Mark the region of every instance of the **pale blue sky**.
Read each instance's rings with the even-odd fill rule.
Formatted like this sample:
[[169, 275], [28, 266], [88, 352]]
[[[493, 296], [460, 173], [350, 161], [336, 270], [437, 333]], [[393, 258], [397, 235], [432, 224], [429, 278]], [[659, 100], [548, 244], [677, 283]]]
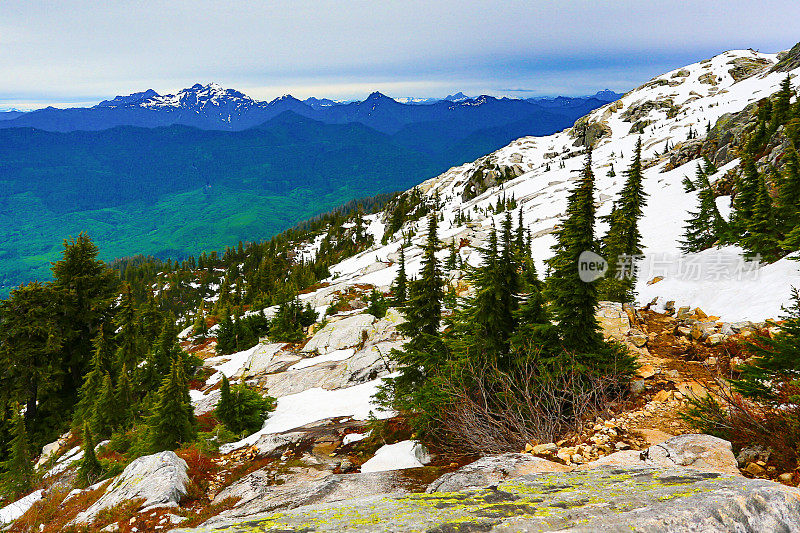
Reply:
[[[288, 92], [298, 97], [362, 98], [375, 89], [393, 96], [442, 96], [460, 90], [468, 94], [522, 95], [587, 94], [603, 88], [625, 91], [660, 73], [729, 49], [750, 47], [771, 53], [791, 47], [799, 39], [800, 3], [794, 0], [645, 2], [595, 1], [514, 1], [424, 0], [216, 2], [205, 0], [181, 1], [74, 1], [2, 0], [0, 4], [0, 108], [84, 105], [117, 95], [152, 88], [163, 94], [198, 83], [215, 82], [238, 89], [258, 99], [270, 99]], [[508, 89], [527, 89], [516, 94]]]

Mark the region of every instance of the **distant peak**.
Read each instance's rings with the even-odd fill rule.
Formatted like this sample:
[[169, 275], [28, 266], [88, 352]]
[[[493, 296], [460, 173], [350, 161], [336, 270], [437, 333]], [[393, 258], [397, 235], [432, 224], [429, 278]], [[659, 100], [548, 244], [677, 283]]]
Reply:
[[445, 97], [444, 100], [451, 101], [455, 101], [466, 100], [470, 98], [462, 92], [460, 91], [456, 93]]
[[365, 101], [382, 100], [391, 100], [391, 98], [390, 98], [384, 94], [378, 91], [375, 91], [369, 95]]
[[110, 100], [106, 100], [99, 103], [96, 107], [117, 107], [121, 106], [134, 105], [152, 98], [160, 97], [159, 95], [154, 89], [147, 89], [149, 90], [132, 93], [128, 95], [120, 95]]
[[272, 105], [279, 103], [288, 103], [292, 102], [302, 103], [301, 101], [290, 94], [285, 94], [270, 101], [269, 104]]

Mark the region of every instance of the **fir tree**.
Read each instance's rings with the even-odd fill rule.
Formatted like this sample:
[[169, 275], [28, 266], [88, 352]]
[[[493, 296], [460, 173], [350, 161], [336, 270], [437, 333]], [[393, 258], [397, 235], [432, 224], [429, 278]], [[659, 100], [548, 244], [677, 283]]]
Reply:
[[186, 443], [195, 440], [197, 432], [195, 419], [190, 399], [188, 385], [184, 372], [183, 365], [180, 355], [171, 362], [169, 376], [164, 379], [157, 393], [153, 411], [147, 420], [150, 431], [150, 443], [153, 451], [171, 450], [176, 448], [182, 443]]
[[762, 178], [759, 181], [756, 200], [748, 226], [746, 235], [742, 240], [743, 247], [747, 250], [747, 257], [753, 257], [759, 255], [769, 262], [779, 259], [779, 238], [776, 228], [776, 221], [773, 214], [772, 200], [767, 189], [766, 180]]
[[24, 494], [32, 488], [34, 481], [34, 475], [30, 444], [24, 418], [20, 413], [20, 406], [16, 403], [12, 408], [12, 439], [10, 445], [10, 451], [8, 459], [1, 464], [3, 473], [0, 477], [0, 489], [7, 496], [15, 498]]
[[733, 382], [735, 389], [748, 397], [779, 403], [780, 399], [775, 397], [774, 388], [769, 384], [787, 379], [794, 379], [800, 370], [800, 294], [796, 288], [792, 288], [792, 301], [790, 305], [783, 308], [785, 314], [779, 332], [773, 335], [756, 335], [755, 339], [747, 345], [747, 350], [755, 356], [743, 369], [740, 375], [740, 379]]
[[795, 150], [791, 146], [787, 151], [785, 156], [786, 162], [784, 175], [778, 182], [778, 193], [776, 205], [776, 218], [780, 226], [780, 230], [784, 235], [788, 235], [791, 231], [800, 225], [800, 158]]
[[51, 433], [43, 437], [49, 439], [68, 414], [59, 409], [61, 397], [58, 387], [63, 371], [59, 360], [62, 339], [59, 326], [59, 307], [51, 286], [35, 282], [13, 289], [8, 299], [0, 301], [0, 363], [4, 371], [0, 374], [0, 389], [3, 393], [3, 399], [10, 402], [18, 402], [25, 406], [25, 418], [31, 429], [31, 433], [37, 441], [39, 427]]
[[635, 367], [635, 361], [622, 347], [604, 342], [595, 314], [598, 301], [595, 283], [582, 281], [579, 272], [579, 258], [582, 252], [595, 250], [594, 230], [595, 208], [593, 196], [594, 190], [594, 176], [591, 170], [591, 153], [584, 167], [582, 176], [569, 198], [566, 217], [557, 235], [557, 241], [553, 248], [554, 255], [548, 262], [551, 272], [548, 282], [548, 288], [566, 359], [577, 363], [577, 369], [585, 372], [602, 375], [629, 376]]
[[204, 340], [208, 332], [203, 302], [200, 306], [198, 309], [193, 326], [193, 332], [200, 340]]
[[401, 245], [400, 249], [399, 268], [392, 290], [394, 298], [394, 305], [397, 307], [402, 307], [407, 302], [407, 282], [405, 266], [405, 256], [404, 251], [405, 247]]
[[791, 78], [788, 73], [786, 77], [782, 82], [779, 91], [776, 93], [774, 103], [772, 107], [772, 129], [774, 130], [788, 121], [790, 117], [791, 109], [791, 99], [794, 93], [791, 84]]
[[734, 208], [730, 225], [732, 231], [739, 237], [744, 237], [750, 224], [759, 189], [759, 185], [761, 178], [756, 168], [752, 157], [748, 156], [744, 157], [743, 171], [736, 181], [736, 193], [733, 204]]
[[236, 352], [236, 342], [234, 324], [230, 314], [226, 312], [219, 324], [217, 335], [216, 353], [219, 355], [230, 354]]
[[129, 284], [124, 282], [120, 303], [118, 307], [117, 315], [114, 320], [114, 325], [118, 331], [115, 337], [115, 341], [117, 345], [116, 362], [118, 367], [125, 366], [129, 368], [135, 368], [143, 357], [140, 326], [133, 296]]
[[182, 357], [182, 350], [178, 344], [177, 331], [174, 316], [170, 314], [163, 316], [161, 332], [157, 340], [148, 353], [144, 363], [139, 369], [138, 383], [142, 390], [156, 390], [163, 379], [168, 373], [172, 361], [177, 357]]
[[475, 290], [475, 297], [465, 298], [463, 308], [455, 313], [447, 340], [450, 351], [457, 354], [456, 357], [485, 359], [489, 358], [503, 369], [509, 366], [510, 341], [516, 327], [515, 315], [518, 305], [520, 287], [518, 269], [518, 261], [511, 229], [511, 212], [506, 212], [502, 230], [502, 251], [498, 244], [497, 234], [494, 228], [490, 234], [488, 246], [482, 250], [482, 263], [480, 267], [468, 269], [467, 276]]
[[103, 386], [105, 376], [108, 372], [103, 349], [95, 349], [91, 364], [91, 369], [86, 376], [79, 393], [79, 400], [75, 412], [74, 422], [81, 424], [84, 422], [90, 422], [94, 413], [94, 404]]
[[216, 418], [235, 434], [239, 434], [243, 432], [252, 433], [261, 428], [269, 412], [275, 409], [275, 399], [269, 396], [263, 397], [257, 392], [241, 384], [231, 387], [227, 379], [223, 377], [223, 381], [220, 391], [220, 398], [217, 404], [215, 412]]
[[89, 424], [84, 424], [83, 439], [83, 450], [84, 454], [78, 469], [78, 478], [84, 486], [90, 485], [99, 477], [102, 472], [102, 468], [95, 454], [95, 443], [90, 430]]
[[566, 217], [556, 235], [557, 241], [553, 248], [554, 256], [547, 262], [551, 269], [551, 275], [548, 279], [548, 287], [556, 318], [561, 328], [563, 344], [567, 350], [582, 353], [590, 353], [600, 348], [603, 342], [594, 312], [598, 302], [596, 286], [592, 283], [585, 283], [580, 279], [578, 266], [580, 253], [595, 250], [594, 229], [595, 218], [594, 189], [594, 175], [591, 168], [591, 159], [589, 155], [583, 170], [581, 178], [569, 198]]
[[[141, 314], [142, 333], [143, 337], [142, 341], [145, 346], [150, 347], [156, 342], [163, 328], [163, 316], [159, 310], [157, 302], [151, 293], [148, 293], [146, 304]], [[132, 370], [134, 367], [129, 366]]]
[[92, 351], [92, 342], [104, 322], [110, 324], [119, 282], [116, 274], [97, 258], [99, 252], [97, 247], [86, 234], [82, 233], [72, 241], [64, 240], [63, 257], [52, 265], [53, 287], [57, 294], [58, 303], [61, 308], [59, 315], [61, 323], [60, 330], [63, 336], [61, 360], [63, 372], [62, 392], [66, 405], [73, 405], [90, 363]]
[[215, 413], [216, 418], [222, 423], [227, 425], [226, 422], [234, 419], [234, 412], [229, 381], [227, 377], [223, 374], [220, 390], [220, 397], [216, 406]]
[[430, 382], [444, 362], [442, 341], [439, 332], [441, 317], [443, 294], [443, 285], [440, 269], [436, 255], [438, 245], [436, 212], [431, 212], [428, 218], [428, 231], [419, 278], [409, 284], [409, 297], [403, 311], [407, 321], [398, 326], [398, 330], [409, 339], [404, 345], [402, 350], [392, 350], [392, 356], [399, 364], [399, 376], [390, 380], [382, 394], [396, 409], [409, 414], [411, 424], [418, 432], [425, 433], [431, 430], [435, 414], [435, 408], [431, 402], [436, 393]]
[[445, 270], [451, 272], [457, 268], [457, 254], [455, 244], [455, 240], [453, 239], [448, 247], [449, 251], [448, 257], [445, 263]]
[[525, 235], [525, 228], [523, 222], [523, 217], [522, 208], [520, 207], [518, 214], [518, 219], [515, 237], [515, 241], [516, 251], [520, 260], [521, 260], [528, 256], [530, 252], [530, 248], [526, 248]]
[[108, 437], [117, 426], [118, 412], [119, 405], [115, 401], [114, 388], [110, 374], [106, 373], [99, 393], [94, 403], [91, 421], [91, 429], [94, 435], [99, 438]]
[[543, 284], [538, 278], [532, 259], [527, 259], [523, 265], [521, 280], [522, 293], [523, 297], [515, 313], [516, 329], [511, 340], [512, 350], [520, 356], [524, 364], [541, 363], [547, 364], [555, 361], [560, 351], [560, 340], [557, 326], [553, 324], [542, 292]]
[[712, 247], [727, 233], [727, 225], [718, 210], [714, 194], [708, 179], [706, 171], [698, 165], [696, 177], [694, 183], [698, 191], [699, 205], [698, 209], [690, 214], [691, 218], [687, 222], [684, 231], [684, 238], [681, 242], [681, 248], [685, 253], [696, 252]]
[[384, 317], [386, 315], [389, 303], [381, 293], [373, 289], [370, 294], [368, 307], [365, 310], [365, 312], [374, 316], [379, 319]]
[[310, 304], [302, 305], [298, 298], [294, 297], [291, 301], [281, 304], [271, 322], [269, 333], [271, 339], [280, 342], [298, 342], [304, 338], [304, 329], [313, 324], [317, 318], [317, 314], [310, 306]]
[[114, 399], [119, 416], [118, 423], [122, 429], [126, 429], [130, 427], [133, 421], [134, 411], [134, 397], [128, 374], [127, 368], [124, 364], [120, 371], [114, 393]]
[[[607, 276], [602, 285], [602, 291], [606, 299], [622, 302], [632, 301], [634, 297], [633, 289], [636, 279], [633, 264], [634, 257], [641, 254], [641, 234], [638, 227], [638, 221], [642, 217], [647, 195], [644, 191], [641, 158], [641, 139], [637, 139], [632, 165], [625, 171], [626, 182], [608, 220], [609, 229], [603, 241], [602, 248], [610, 267]], [[625, 272], [618, 272], [617, 267], [622, 263], [625, 268]]]

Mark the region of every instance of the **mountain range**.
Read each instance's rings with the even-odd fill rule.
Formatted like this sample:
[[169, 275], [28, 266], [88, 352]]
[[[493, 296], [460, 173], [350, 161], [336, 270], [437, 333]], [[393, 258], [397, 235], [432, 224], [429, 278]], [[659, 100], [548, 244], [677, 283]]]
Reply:
[[372, 93], [363, 101], [340, 102], [312, 97], [302, 101], [288, 94], [270, 101], [258, 101], [237, 90], [224, 88], [214, 82], [203, 86], [199, 83], [173, 94], [161, 95], [151, 89], [103, 101], [93, 107], [61, 109], [50, 107], [25, 113], [6, 112], [0, 121], [0, 128], [29, 127], [50, 131], [102, 130], [118, 126], [158, 127], [178, 124], [213, 130], [239, 131], [259, 125], [287, 111], [328, 124], [358, 122], [383, 133], [393, 134], [410, 124], [426, 122], [455, 121], [472, 131], [501, 124], [512, 114], [518, 119], [548, 113], [575, 118], [620, 96], [610, 91], [602, 91], [591, 97], [518, 99], [490, 97], [486, 95], [470, 98], [460, 92], [441, 99], [426, 99], [408, 98], [395, 100], [379, 92]]
[[377, 92], [360, 102], [339, 103], [321, 99], [299, 100], [288, 95], [269, 102], [258, 102], [240, 92], [215, 85], [195, 85], [174, 95], [159, 95], [153, 89], [107, 100], [89, 108], [45, 109], [3, 117], [0, 128], [0, 297], [21, 281], [49, 278], [48, 261], [57, 258], [63, 238], [87, 231], [100, 245], [106, 259], [140, 253], [176, 258], [224, 247], [231, 242], [263, 240], [301, 221], [359, 197], [405, 189], [458, 164], [470, 161], [524, 135], [545, 135], [571, 126], [577, 118], [605, 103], [599, 98], [556, 98], [537, 102], [485, 96], [465, 100], [460, 93], [428, 105], [406, 105]]

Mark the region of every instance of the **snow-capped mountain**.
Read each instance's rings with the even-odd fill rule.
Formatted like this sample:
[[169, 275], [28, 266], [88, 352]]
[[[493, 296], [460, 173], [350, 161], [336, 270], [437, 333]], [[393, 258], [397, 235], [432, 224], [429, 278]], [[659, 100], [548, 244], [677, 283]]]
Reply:
[[[566, 105], [559, 98], [534, 101], [483, 96], [472, 99], [460, 92], [442, 99], [428, 98], [391, 98], [377, 91], [372, 93], [363, 101], [336, 101], [329, 99], [309, 98], [303, 101], [287, 94], [268, 102], [257, 100], [237, 90], [223, 87], [217, 83], [197, 84], [173, 93], [162, 95], [151, 89], [105, 100], [92, 107], [63, 109], [48, 108], [20, 114], [2, 114], [0, 128], [28, 127], [57, 132], [103, 130], [118, 126], [158, 127], [179, 124], [210, 130], [224, 130], [239, 131], [257, 126], [287, 111], [328, 124], [359, 122], [383, 133], [394, 134], [410, 124], [444, 121], [454, 124], [461, 122], [456, 131], [468, 135], [478, 130], [526, 120], [527, 131], [520, 131], [520, 125], [514, 128], [514, 134], [543, 134], [542, 127], [530, 128], [531, 124], [564, 127], [589, 110], [605, 102], [595, 98], [571, 98]], [[546, 116], [547, 112], [557, 114], [560, 118]], [[507, 143], [513, 136], [502, 140]]]
[[[739, 112], [752, 103], [777, 92], [788, 71], [798, 85], [800, 61], [774, 71], [779, 55], [737, 49], [662, 75], [578, 120], [575, 126], [550, 136], [521, 138], [476, 161], [453, 168], [417, 187], [431, 200], [436, 195], [441, 201], [440, 240], [467, 243], [459, 252], [464, 262], [479, 264], [479, 248], [492, 226], [498, 227], [505, 214], [492, 214], [500, 198], [514, 197], [523, 220], [532, 233], [533, 253], [542, 272], [555, 240], [554, 233], [564, 215], [569, 194], [586, 160], [584, 140], [588, 134], [597, 137], [592, 156], [599, 216], [607, 215], [624, 182], [623, 171], [629, 165], [637, 140], [642, 139], [645, 168], [645, 189], [650, 197], [640, 225], [646, 256], [641, 262], [637, 291], [642, 305], [656, 298], [658, 307], [669, 301], [698, 307], [726, 320], [760, 320], [781, 315], [781, 305], [789, 301], [791, 286], [800, 286], [800, 264], [788, 258], [761, 267], [743, 262], [740, 248], [709, 249], [695, 254], [681, 254], [679, 247], [688, 213], [697, 207], [696, 193], [686, 193], [681, 182], [684, 176], [693, 176], [700, 158], [675, 161], [674, 155], [699, 138], [724, 115]], [[340, 285], [366, 283], [387, 288], [397, 274], [397, 256], [403, 233], [415, 233], [414, 245], [406, 250], [407, 270], [411, 276], [419, 269], [426, 222], [421, 219], [393, 236], [386, 245], [378, 245], [331, 268], [331, 282]], [[739, 160], [728, 154], [711, 182], [738, 168]], [[385, 221], [382, 214], [368, 216], [377, 243], [382, 240]], [[716, 198], [724, 213], [729, 213], [730, 196]], [[457, 222], [467, 213], [472, 220], [467, 223]], [[601, 234], [607, 229], [598, 223], [597, 232]], [[745, 276], [732, 277], [735, 270]]]

